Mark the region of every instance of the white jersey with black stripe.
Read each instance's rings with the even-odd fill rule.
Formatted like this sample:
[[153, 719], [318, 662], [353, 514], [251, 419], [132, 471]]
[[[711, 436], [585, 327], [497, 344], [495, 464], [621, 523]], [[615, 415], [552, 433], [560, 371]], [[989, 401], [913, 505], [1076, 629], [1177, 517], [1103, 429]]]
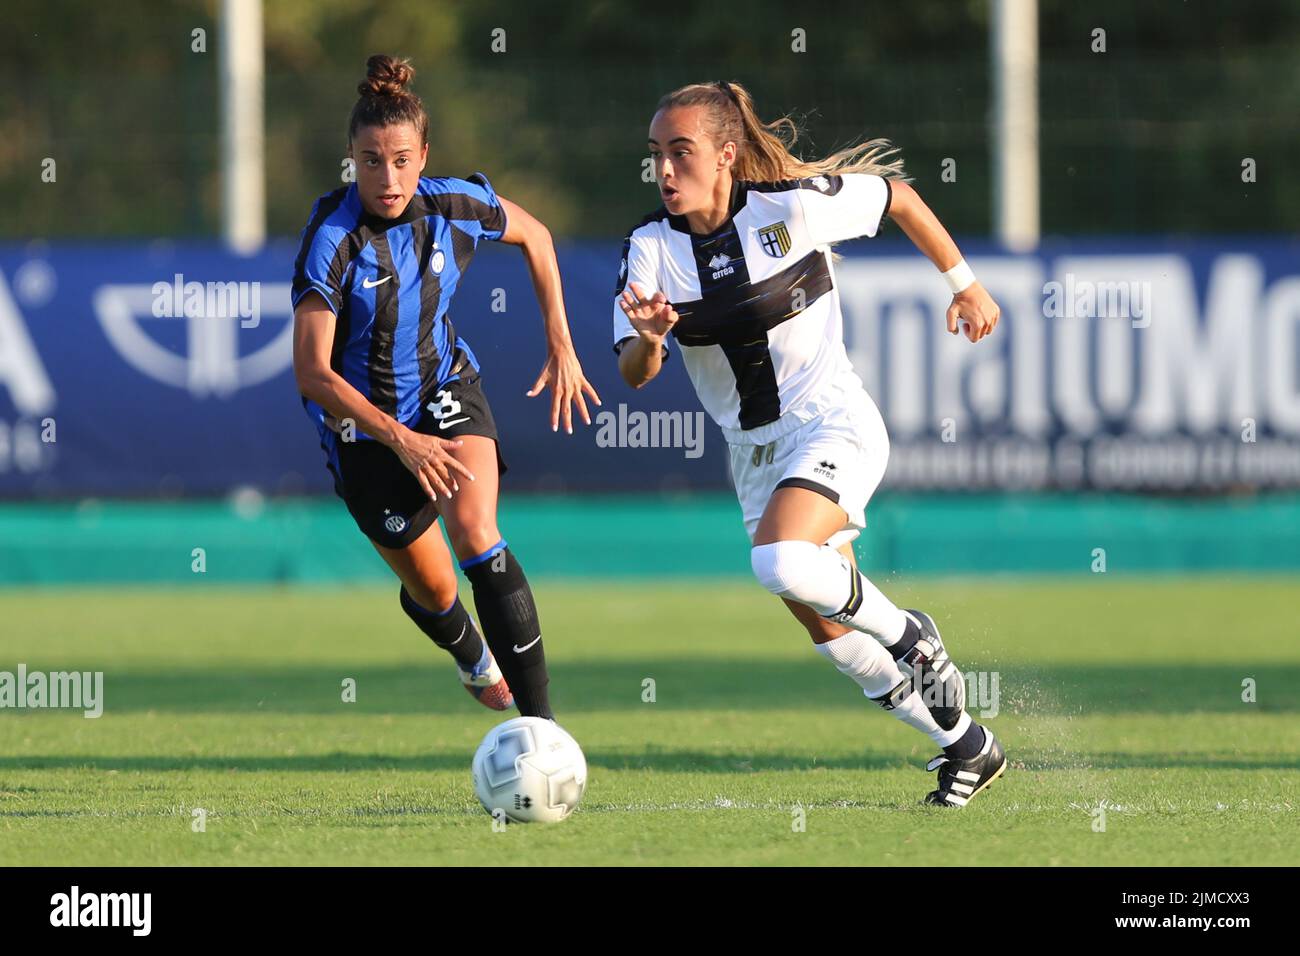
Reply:
[[891, 192], [888, 180], [869, 174], [839, 174], [770, 183], [734, 182], [729, 218], [710, 235], [692, 235], [684, 218], [659, 208], [626, 236], [613, 311], [615, 351], [637, 334], [616, 301], [631, 280], [648, 296], [660, 290], [681, 316], [672, 333], [703, 406], [733, 444], [766, 444], [828, 410], [847, 389], [863, 389], [850, 364], [843, 343], [843, 323], [830, 248], [832, 243], [861, 236], [875, 236], [889, 207]]

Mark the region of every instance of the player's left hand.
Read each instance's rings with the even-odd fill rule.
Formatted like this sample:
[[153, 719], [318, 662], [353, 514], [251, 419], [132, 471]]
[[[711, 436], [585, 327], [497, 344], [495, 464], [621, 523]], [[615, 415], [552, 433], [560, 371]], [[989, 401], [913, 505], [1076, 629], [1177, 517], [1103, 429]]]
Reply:
[[533, 387], [526, 393], [528, 397], [535, 397], [549, 384], [553, 390], [552, 405], [552, 430], [557, 432], [562, 410], [566, 432], [572, 435], [572, 405], [576, 404], [584, 424], [591, 425], [591, 419], [582, 393], [587, 392], [597, 406], [601, 404], [598, 394], [585, 377], [575, 352], [569, 348], [557, 351], [553, 350], [548, 353], [547, 361]]
[[975, 282], [955, 296], [947, 311], [947, 328], [950, 333], [957, 334], [959, 326], [971, 342], [976, 342], [994, 330], [1000, 316], [1000, 308], [979, 282]]

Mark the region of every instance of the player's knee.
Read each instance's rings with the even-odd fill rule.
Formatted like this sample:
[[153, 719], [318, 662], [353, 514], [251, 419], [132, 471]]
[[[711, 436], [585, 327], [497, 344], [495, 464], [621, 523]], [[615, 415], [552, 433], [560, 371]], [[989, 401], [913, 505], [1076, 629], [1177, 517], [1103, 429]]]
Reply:
[[453, 526], [449, 523], [448, 530], [453, 549], [461, 560], [480, 554], [495, 545], [502, 538], [493, 513], [485, 509], [459, 515]]
[[816, 616], [802, 622], [807, 630], [811, 639], [814, 644], [824, 644], [847, 633], [851, 633], [852, 629], [828, 619], [820, 615]]
[[806, 541], [784, 540], [753, 547], [751, 551], [751, 564], [753, 572], [759, 583], [774, 594], [801, 601], [801, 585], [807, 580], [819, 551], [818, 545]]
[[402, 600], [403, 607], [410, 612], [407, 607], [408, 599], [427, 612], [440, 613], [451, 607], [457, 597], [457, 581], [452, 573], [445, 578], [431, 581], [421, 580], [403, 583], [402, 592], [405, 596]]

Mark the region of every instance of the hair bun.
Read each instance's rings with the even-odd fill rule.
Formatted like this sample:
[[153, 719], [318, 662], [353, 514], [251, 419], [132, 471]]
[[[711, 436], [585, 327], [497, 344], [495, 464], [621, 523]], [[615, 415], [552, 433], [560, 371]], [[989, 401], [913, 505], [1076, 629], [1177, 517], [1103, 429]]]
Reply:
[[363, 96], [384, 97], [398, 96], [407, 93], [406, 88], [413, 77], [415, 72], [408, 60], [395, 58], [387, 55], [371, 55], [367, 61], [367, 76], [358, 86], [358, 93]]

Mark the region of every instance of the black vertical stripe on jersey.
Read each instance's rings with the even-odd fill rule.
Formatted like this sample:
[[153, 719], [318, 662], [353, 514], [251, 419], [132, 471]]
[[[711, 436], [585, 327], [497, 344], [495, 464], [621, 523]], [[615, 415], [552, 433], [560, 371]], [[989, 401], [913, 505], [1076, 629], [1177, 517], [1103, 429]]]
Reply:
[[[711, 269], [700, 277], [703, 294], [700, 299], [674, 305], [680, 317], [671, 333], [682, 347], [716, 345], [722, 348], [735, 375], [740, 403], [740, 427], [747, 430], [780, 418], [779, 392], [767, 337], [768, 331], [803, 311], [794, 307], [794, 292], [802, 288], [804, 310], [833, 288], [825, 254], [815, 249], [791, 266], [759, 282], [749, 282], [747, 266], [743, 283], [723, 284], [728, 279], [736, 279], [741, 272], [714, 282]], [[697, 268], [708, 263], [697, 251]]]
[[449, 232], [451, 237], [453, 255], [459, 276], [463, 276], [475, 252], [475, 239], [453, 223], [449, 223]]
[[390, 415], [397, 415], [396, 381], [393, 367], [395, 334], [399, 317], [398, 309], [400, 276], [396, 273], [386, 232], [374, 236], [371, 241], [381, 276], [391, 275], [392, 279], [375, 287], [376, 297], [369, 356], [370, 402]]
[[343, 375], [343, 358], [350, 333], [352, 307], [351, 296], [344, 293], [335, 324], [334, 335], [331, 350], [330, 366], [333, 371], [341, 376]]
[[[767, 328], [739, 311], [730, 318], [747, 329], [747, 333], [720, 337], [717, 343], [722, 349], [734, 374], [739, 398], [739, 418], [742, 429], [750, 429], [777, 419], [780, 415], [779, 389], [767, 339]], [[753, 288], [740, 237], [732, 222], [728, 222], [722, 229], [709, 235], [692, 235], [691, 240], [701, 287], [701, 301], [708, 302], [736, 299], [744, 290]]]
[[[498, 205], [495, 207], [487, 206], [488, 211], [479, 216], [480, 223], [485, 232], [503, 232], [507, 226], [505, 211], [498, 196]], [[476, 172], [468, 177], [467, 181], [480, 185], [487, 189], [491, 188], [486, 175], [481, 172]]]
[[[733, 223], [710, 235], [692, 235], [691, 242], [701, 289], [701, 297], [705, 300], [727, 294], [727, 290], [750, 285], [749, 269], [745, 261], [743, 247]], [[712, 263], [718, 257], [725, 257], [727, 261], [716, 268]], [[719, 273], [719, 278], [714, 278], [714, 273]]]
[[[457, 282], [463, 277], [475, 252], [476, 245], [474, 238], [453, 223], [448, 222], [448, 229], [451, 239], [453, 256], [457, 271]], [[454, 354], [456, 347], [456, 334], [448, 312], [444, 317], [449, 353]]]
[[[306, 262], [317, 233], [327, 218], [337, 210], [345, 198], [348, 187], [341, 187], [318, 201], [315, 213], [304, 232], [298, 256], [295, 261], [292, 290], [294, 300], [310, 285], [305, 274]], [[340, 287], [341, 273], [336, 278], [333, 265], [329, 273], [336, 289]], [[339, 302], [332, 303], [338, 309]]]
[[721, 346], [736, 379], [739, 398], [739, 419], [740, 427], [747, 430], [775, 421], [781, 416], [779, 390], [765, 330], [760, 332], [761, 339], [741, 344], [722, 344]]
[[411, 224], [413, 249], [419, 265], [420, 287], [420, 303], [417, 348], [417, 357], [421, 388], [421, 398], [423, 402], [425, 388], [430, 388], [437, 384], [439, 357], [434, 338], [434, 320], [440, 304], [441, 292], [441, 278], [430, 271], [429, 266], [434, 250], [430, 239], [427, 219], [422, 217]]
[[343, 371], [342, 361], [345, 348], [350, 337], [352, 308], [350, 290], [344, 287], [344, 280], [351, 265], [369, 240], [371, 233], [363, 226], [357, 226], [339, 243], [330, 267], [331, 277], [337, 274], [340, 301], [338, 305], [334, 341], [331, 354], [331, 368], [341, 375]]

